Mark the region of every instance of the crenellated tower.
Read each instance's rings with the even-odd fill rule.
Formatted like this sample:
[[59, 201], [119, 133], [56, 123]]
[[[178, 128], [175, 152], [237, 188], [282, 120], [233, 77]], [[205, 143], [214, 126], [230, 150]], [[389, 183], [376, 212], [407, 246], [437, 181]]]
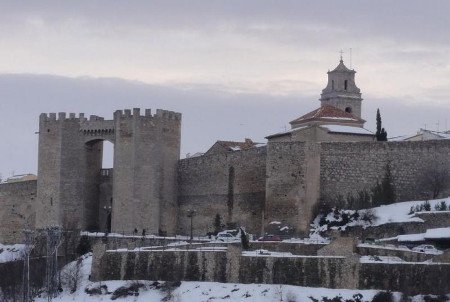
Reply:
[[88, 120], [82, 113], [77, 117], [72, 112], [67, 118], [65, 113], [41, 114], [39, 126], [39, 146], [36, 227], [41, 228], [52, 225], [58, 225], [65, 228], [100, 229], [99, 218], [103, 210], [99, 202], [103, 148], [103, 141], [107, 140], [114, 144], [114, 167], [112, 171], [112, 231], [130, 234], [136, 229], [141, 233], [144, 228], [147, 234], [155, 234], [163, 232], [174, 234], [176, 229], [176, 202], [177, 198], [176, 173], [177, 163], [180, 156], [181, 114], [158, 109], [153, 116], [150, 109], [145, 109], [145, 114], [141, 116], [139, 108], [116, 111], [112, 121], [93, 115]]
[[320, 100], [321, 102], [321, 106], [330, 105], [338, 108], [352, 114], [361, 119], [361, 106], [362, 100], [360, 89], [356, 86], [355, 79], [355, 75], [356, 71], [350, 69], [345, 66], [341, 55], [341, 58], [339, 64], [334, 70], [328, 72], [328, 84], [322, 91]]

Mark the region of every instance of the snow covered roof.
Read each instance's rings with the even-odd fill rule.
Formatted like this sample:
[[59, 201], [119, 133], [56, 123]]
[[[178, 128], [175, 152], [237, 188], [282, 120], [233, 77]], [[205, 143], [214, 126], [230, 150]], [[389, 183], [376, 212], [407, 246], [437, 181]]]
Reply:
[[24, 181], [35, 180], [37, 179], [37, 176], [33, 174], [29, 173], [30, 174], [26, 174], [14, 175], [10, 177], [5, 181], [8, 183], [12, 183]]
[[431, 140], [450, 139], [450, 131], [441, 132], [437, 131], [430, 130], [424, 129], [420, 129], [417, 133], [408, 135], [403, 135], [391, 138], [389, 138], [389, 141], [418, 141]]
[[426, 233], [412, 234], [401, 235], [397, 236], [398, 243], [399, 242], [420, 242], [424, 241], [428, 239], [450, 239], [450, 227], [445, 227], [447, 228], [441, 228], [427, 229]]
[[450, 227], [445, 227], [447, 228], [441, 228], [427, 229], [426, 233], [424, 235], [425, 239], [450, 239]]
[[424, 233], [420, 233], [418, 234], [413, 234], [399, 235], [397, 238], [398, 242], [420, 242], [425, 241], [425, 238]]
[[253, 142], [251, 139], [247, 138], [242, 142], [234, 141], [217, 141], [216, 143], [229, 150], [229, 151], [233, 151], [246, 150], [256, 146], [258, 143]]
[[374, 135], [374, 133], [364, 128], [351, 126], [337, 125], [321, 125], [321, 127], [326, 128], [331, 132], [336, 133], [346, 133], [350, 134], [367, 135]]

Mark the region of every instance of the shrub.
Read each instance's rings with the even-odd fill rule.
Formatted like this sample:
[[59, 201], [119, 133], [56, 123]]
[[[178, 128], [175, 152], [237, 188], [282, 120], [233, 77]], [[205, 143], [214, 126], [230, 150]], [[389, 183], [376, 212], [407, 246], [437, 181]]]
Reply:
[[448, 207], [445, 201], [441, 201], [440, 203], [435, 205], [435, 210], [438, 211], [447, 211], [448, 209]]
[[81, 236], [78, 244], [76, 250], [78, 256], [81, 256], [91, 251], [92, 251], [92, 249], [90, 241], [88, 236]]
[[249, 241], [247, 235], [243, 229], [241, 228], [240, 227], [241, 241], [242, 249], [245, 250], [249, 249]]
[[362, 220], [367, 222], [372, 223], [377, 217], [372, 209], [368, 209], [364, 211], [363, 210], [361, 217]]
[[133, 295], [135, 296], [139, 295], [139, 289], [144, 286], [142, 283], [137, 282], [133, 282], [131, 285], [127, 286], [123, 286], [116, 289], [113, 293], [111, 297], [111, 300], [115, 300], [122, 297], [125, 297]]
[[394, 302], [394, 297], [391, 292], [389, 292], [381, 291], [376, 294], [372, 300], [372, 302]]

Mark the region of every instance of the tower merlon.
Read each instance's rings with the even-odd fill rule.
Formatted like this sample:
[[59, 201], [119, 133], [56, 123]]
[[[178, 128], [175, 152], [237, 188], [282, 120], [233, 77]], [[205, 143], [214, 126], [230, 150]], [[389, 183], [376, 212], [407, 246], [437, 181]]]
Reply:
[[143, 115], [141, 115], [141, 109], [139, 108], [134, 108], [132, 109], [116, 110], [114, 113], [114, 118], [135, 118], [139, 117], [152, 118], [160, 118], [172, 120], [176, 120], [180, 121], [181, 119], [181, 113], [176, 112], [167, 110], [157, 109], [155, 114], [152, 115], [152, 110], [150, 109], [143, 109]]
[[154, 116], [161, 118], [176, 120], [181, 120], [181, 113], [179, 113], [172, 111], [165, 110], [159, 109], [156, 110], [156, 115]]
[[105, 119], [102, 117], [100, 117], [96, 115], [90, 115], [90, 117], [89, 121], [102, 121]]
[[64, 112], [59, 112], [58, 115], [58, 120], [65, 120], [66, 118], [66, 113]]

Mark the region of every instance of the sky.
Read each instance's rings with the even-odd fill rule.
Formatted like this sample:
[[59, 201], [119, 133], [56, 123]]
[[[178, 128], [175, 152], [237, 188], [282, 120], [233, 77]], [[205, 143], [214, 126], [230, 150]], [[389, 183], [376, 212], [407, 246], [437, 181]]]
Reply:
[[319, 106], [320, 92], [326, 85], [326, 72], [338, 64], [341, 48], [346, 65], [357, 70], [356, 82], [363, 95], [363, 118], [367, 119], [366, 128], [374, 130], [376, 109], [380, 108], [384, 125], [390, 136], [414, 133], [420, 128], [445, 130], [446, 120], [450, 129], [450, 17], [450, 2], [445, 0], [425, 1], [360, 1], [279, 1], [250, 0], [158, 1], [11, 1], [1, 0], [0, 6], [0, 172], [4, 179], [14, 173], [37, 172], [38, 115], [42, 112], [72, 112], [99, 115], [111, 120], [114, 110], [137, 107], [169, 109], [183, 113], [181, 154], [205, 151], [218, 139], [241, 140], [247, 137], [264, 143], [264, 136], [282, 131], [289, 126], [288, 122]]

